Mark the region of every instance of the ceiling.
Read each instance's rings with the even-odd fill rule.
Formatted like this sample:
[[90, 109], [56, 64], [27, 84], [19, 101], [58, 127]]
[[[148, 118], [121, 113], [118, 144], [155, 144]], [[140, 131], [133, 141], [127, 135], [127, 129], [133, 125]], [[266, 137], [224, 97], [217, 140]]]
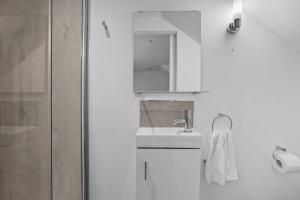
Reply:
[[244, 9], [245, 13], [249, 15], [258, 22], [273, 33], [278, 37], [285, 42], [290, 46], [299, 52], [300, 52], [300, 0], [244, 0]]

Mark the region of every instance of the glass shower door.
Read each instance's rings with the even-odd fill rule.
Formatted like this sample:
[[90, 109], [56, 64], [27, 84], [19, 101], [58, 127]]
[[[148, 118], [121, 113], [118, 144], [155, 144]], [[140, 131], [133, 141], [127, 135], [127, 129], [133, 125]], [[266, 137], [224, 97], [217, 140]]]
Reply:
[[50, 200], [51, 194], [51, 89], [50, 79], [51, 75], [50, 54], [50, 15], [49, 0], [0, 0], [0, 200]]

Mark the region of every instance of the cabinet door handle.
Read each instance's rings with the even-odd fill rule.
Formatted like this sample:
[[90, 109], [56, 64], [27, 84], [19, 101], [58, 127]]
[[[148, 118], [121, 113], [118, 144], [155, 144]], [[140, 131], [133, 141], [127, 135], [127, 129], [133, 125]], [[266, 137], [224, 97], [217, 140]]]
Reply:
[[145, 182], [147, 179], [147, 166], [148, 168], [147, 164], [148, 166], [147, 161], [145, 161], [144, 166], [144, 178]]

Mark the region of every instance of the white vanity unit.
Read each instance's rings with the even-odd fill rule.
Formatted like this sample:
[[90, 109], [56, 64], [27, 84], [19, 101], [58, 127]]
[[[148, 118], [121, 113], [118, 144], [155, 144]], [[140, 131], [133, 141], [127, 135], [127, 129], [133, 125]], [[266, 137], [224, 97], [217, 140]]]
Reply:
[[136, 173], [136, 177], [137, 193], [136, 200], [199, 200], [200, 188], [200, 163], [201, 165], [200, 151], [202, 135], [198, 132], [194, 131], [190, 133], [181, 132], [182, 128], [140, 128], [137, 134], [137, 150]]

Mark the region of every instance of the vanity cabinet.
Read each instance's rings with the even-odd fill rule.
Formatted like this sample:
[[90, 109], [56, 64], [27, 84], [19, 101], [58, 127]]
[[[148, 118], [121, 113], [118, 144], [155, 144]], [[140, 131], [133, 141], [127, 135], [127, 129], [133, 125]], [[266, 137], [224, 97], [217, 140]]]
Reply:
[[199, 200], [200, 190], [200, 166], [201, 162], [200, 153], [200, 148], [191, 148], [187, 149], [173, 148], [137, 148], [136, 175], [136, 179], [137, 193], [136, 200]]

